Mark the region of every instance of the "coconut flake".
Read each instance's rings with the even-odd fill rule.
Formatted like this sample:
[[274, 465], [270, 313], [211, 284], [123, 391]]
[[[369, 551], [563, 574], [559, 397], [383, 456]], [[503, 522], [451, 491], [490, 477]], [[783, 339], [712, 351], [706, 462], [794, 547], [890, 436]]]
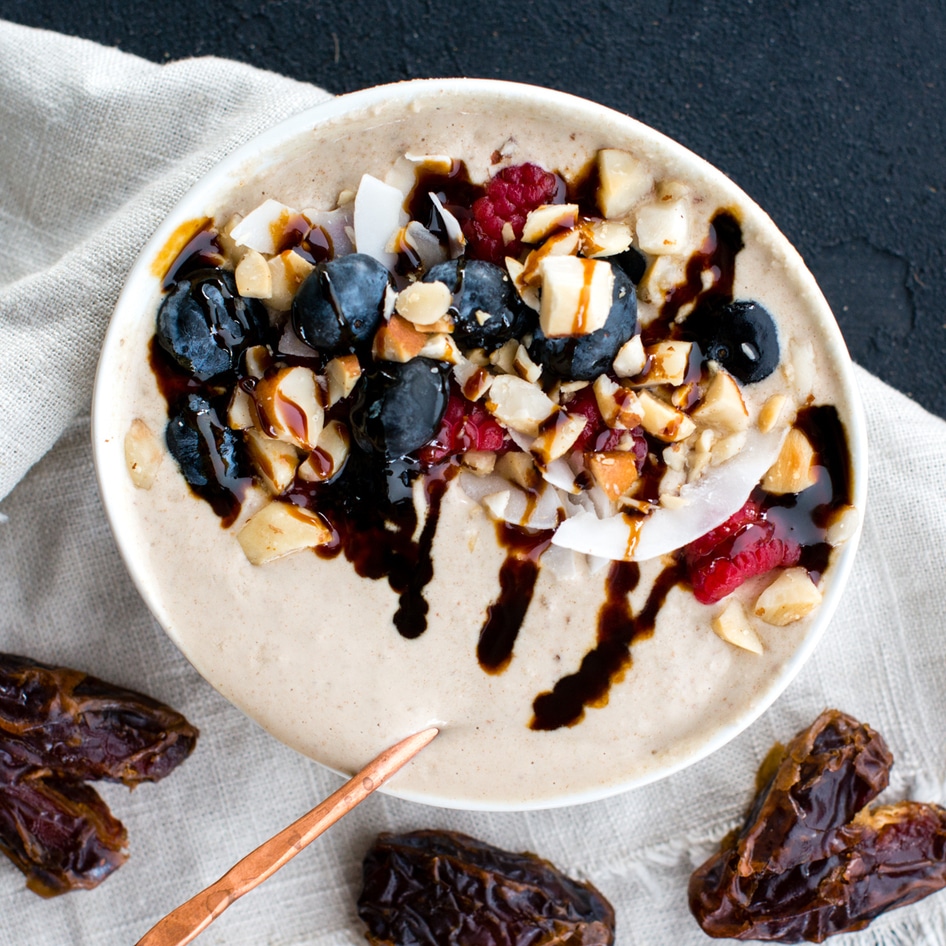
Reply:
[[399, 189], [365, 173], [361, 179], [354, 203], [354, 240], [357, 252], [368, 255], [382, 263], [387, 268], [393, 272], [397, 257], [388, 247], [392, 238], [408, 219], [402, 205], [405, 197]]
[[552, 540], [553, 544], [613, 560], [645, 561], [675, 551], [720, 525], [740, 509], [753, 489], [778, 456], [785, 430], [752, 436], [741, 453], [718, 466], [709, 468], [700, 480], [682, 487], [680, 493], [681, 505], [675, 508], [659, 507], [638, 526], [623, 514], [600, 519], [586, 511], [579, 512], [561, 524]]
[[296, 211], [274, 199], [267, 199], [234, 226], [230, 232], [230, 237], [236, 245], [244, 246], [266, 255], [274, 255], [277, 251], [274, 233], [278, 233], [282, 223], [296, 215]]
[[444, 207], [437, 194], [430, 192], [429, 196], [443, 222], [445, 231], [448, 237], [450, 246], [450, 258], [455, 259], [463, 254], [466, 242], [459, 220], [449, 211]]

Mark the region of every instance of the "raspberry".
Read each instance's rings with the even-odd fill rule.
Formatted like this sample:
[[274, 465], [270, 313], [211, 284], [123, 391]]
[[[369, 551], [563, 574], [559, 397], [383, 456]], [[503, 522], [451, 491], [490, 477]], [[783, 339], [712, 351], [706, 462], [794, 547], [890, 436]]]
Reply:
[[727, 521], [684, 548], [682, 555], [688, 578], [696, 599], [705, 605], [715, 603], [734, 591], [749, 578], [764, 574], [775, 568], [796, 565], [800, 558], [801, 550], [797, 542], [776, 536], [774, 523], [766, 520], [761, 505], [751, 497], [744, 506]]
[[[502, 169], [487, 185], [485, 195], [476, 200], [472, 207], [472, 218], [464, 221], [462, 225], [467, 244], [466, 255], [471, 258], [483, 260], [502, 265], [506, 256], [518, 257], [522, 249], [521, 238], [527, 214], [542, 204], [553, 202], [558, 192], [558, 178], [535, 164], [528, 163]], [[503, 228], [506, 223], [511, 224], [515, 239], [508, 243], [503, 238]]]
[[456, 391], [452, 391], [439, 429], [433, 440], [419, 451], [418, 455], [421, 462], [426, 465], [437, 463], [449, 457], [473, 450], [500, 452], [507, 446], [505, 429], [479, 404], [470, 402]]

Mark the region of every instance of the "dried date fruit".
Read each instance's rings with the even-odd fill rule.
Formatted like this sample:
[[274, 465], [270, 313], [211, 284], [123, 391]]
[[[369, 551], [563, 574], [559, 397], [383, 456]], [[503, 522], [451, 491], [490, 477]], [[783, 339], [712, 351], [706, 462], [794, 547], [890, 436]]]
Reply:
[[54, 667], [12, 654], [0, 654], [0, 748], [15, 763], [66, 773], [75, 780], [117, 780], [129, 786], [163, 778], [191, 753], [199, 733], [182, 715], [150, 697], [105, 682], [80, 671]]
[[910, 801], [871, 808], [864, 807], [886, 786], [892, 758], [879, 734], [836, 710], [827, 711], [789, 744], [772, 776], [765, 779], [742, 830], [725, 839], [721, 849], [692, 875], [689, 887], [690, 908], [706, 934], [716, 937], [787, 942], [820, 942], [833, 934], [861, 929], [886, 910], [911, 903], [946, 886], [946, 809]]
[[381, 834], [363, 861], [363, 888], [358, 901], [358, 913], [368, 928], [368, 940], [376, 946], [550, 946], [567, 943], [571, 946], [607, 946], [614, 942], [615, 917], [612, 905], [590, 884], [569, 879], [550, 863], [531, 854], [508, 852], [456, 832], [426, 830], [397, 835]]
[[25, 773], [18, 777], [11, 774], [0, 791], [0, 848], [26, 876], [28, 888], [42, 896], [49, 897], [75, 889], [95, 887], [127, 860], [125, 828], [111, 813], [105, 803], [89, 785], [60, 776]]
[[147, 696], [105, 682], [79, 671], [55, 667], [16, 655], [0, 654], [0, 849], [27, 877], [27, 887], [46, 897], [77, 889], [95, 887], [126, 860], [126, 831], [86, 780], [120, 781], [131, 788], [144, 781], [157, 781], [167, 775], [192, 752], [199, 732], [181, 714]]
[[739, 870], [742, 875], [763, 871], [782, 872], [800, 864], [821, 860], [841, 848], [836, 832], [887, 787], [892, 757], [882, 737], [868, 726], [837, 710], [827, 710], [787, 745], [780, 764], [764, 790], [760, 792], [739, 838]]

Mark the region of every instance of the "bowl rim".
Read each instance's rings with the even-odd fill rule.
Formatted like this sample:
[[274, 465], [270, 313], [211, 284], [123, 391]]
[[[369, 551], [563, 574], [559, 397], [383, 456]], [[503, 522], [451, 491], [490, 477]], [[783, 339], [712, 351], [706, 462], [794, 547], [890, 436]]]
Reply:
[[[106, 517], [127, 570], [146, 605], [167, 634], [160, 607], [143, 572], [143, 560], [136, 554], [134, 534], [121, 520], [110, 498], [112, 481], [126, 473], [124, 465], [112, 462], [115, 445], [108, 445], [110, 372], [121, 348], [123, 327], [129, 319], [142, 316], [141, 298], [151, 298], [156, 277], [152, 272], [153, 261], [181, 223], [198, 215], [194, 212], [230, 190], [245, 168], [316, 128], [336, 120], [347, 121], [378, 106], [408, 105], [419, 96], [434, 96], [448, 100], [464, 96], [497, 96], [534, 110], [538, 105], [555, 113], [573, 110], [622, 126], [626, 133], [695, 165], [714, 186], [738, 195], [740, 212], [748, 214], [797, 266], [797, 276], [809, 284], [809, 309], [815, 311], [831, 343], [830, 360], [838, 366], [840, 385], [849, 412], [843, 418], [850, 454], [854, 505], [860, 514], [855, 534], [843, 545], [832, 564], [832, 578], [811, 627], [763, 692], [729, 724], [718, 729], [691, 752], [662, 767], [596, 787], [525, 802], [509, 803], [476, 801], [399, 788], [397, 779], [380, 789], [391, 796], [438, 807], [468, 810], [521, 811], [561, 807], [601, 800], [666, 778], [707, 758], [758, 720], [788, 687], [815, 650], [838, 607], [850, 577], [863, 526], [868, 474], [866, 420], [851, 360], [839, 328], [825, 298], [800, 255], [762, 208], [723, 172], [676, 141], [625, 113], [569, 93], [507, 80], [463, 78], [409, 80], [372, 87], [341, 95], [294, 114], [248, 140], [200, 175], [164, 217], [130, 268], [108, 325], [95, 374], [91, 414], [91, 433], [96, 477]], [[171, 641], [193, 665], [190, 655], [176, 638]]]

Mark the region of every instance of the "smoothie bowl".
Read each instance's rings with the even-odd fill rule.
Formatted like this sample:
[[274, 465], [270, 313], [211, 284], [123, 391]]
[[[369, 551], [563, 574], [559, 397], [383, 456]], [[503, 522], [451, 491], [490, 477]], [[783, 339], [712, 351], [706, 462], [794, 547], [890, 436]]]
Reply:
[[343, 96], [283, 123], [236, 152], [199, 182], [161, 226], [132, 270], [108, 332], [97, 377], [93, 433], [100, 487], [118, 544], [143, 597], [171, 638], [209, 683], [276, 738], [336, 771], [351, 772], [396, 739], [434, 723], [442, 733], [387, 789], [402, 797], [451, 807], [525, 809], [589, 801], [655, 780], [706, 756], [755, 720], [790, 682], [827, 626], [853, 562], [866, 490], [864, 427], [847, 352], [827, 305], [800, 258], [765, 214], [722, 174], [675, 143], [624, 115], [567, 95], [506, 82], [440, 80], [404, 83]]

